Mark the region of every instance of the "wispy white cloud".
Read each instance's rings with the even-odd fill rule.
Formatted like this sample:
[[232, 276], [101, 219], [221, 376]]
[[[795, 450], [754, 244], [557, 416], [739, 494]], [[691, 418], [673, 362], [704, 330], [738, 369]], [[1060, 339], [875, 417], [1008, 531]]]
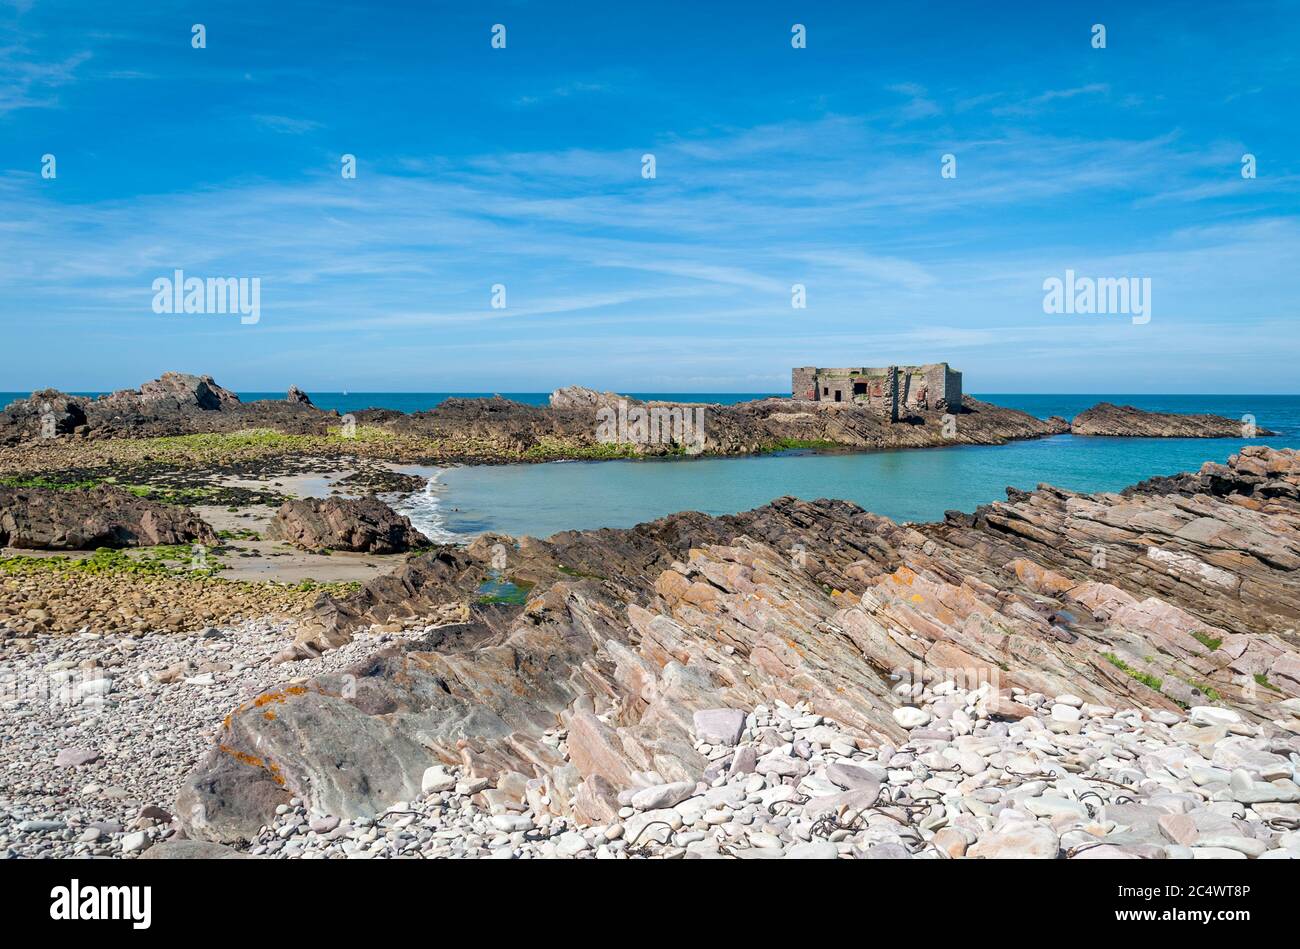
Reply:
[[292, 135], [301, 135], [323, 127], [321, 123], [313, 120], [273, 114], [257, 114], [252, 116], [253, 121], [259, 125], [272, 131]]
[[581, 96], [609, 93], [615, 87], [609, 82], [603, 81], [575, 79], [552, 87], [546, 90], [516, 97], [514, 103], [519, 106], [534, 106], [557, 100], [563, 100]]
[[60, 105], [57, 90], [75, 81], [78, 67], [92, 57], [90, 52], [81, 52], [55, 60], [40, 60], [34, 57], [28, 49], [20, 45], [0, 46], [0, 115], [19, 109], [52, 107]]
[[[538, 388], [652, 364], [659, 383], [687, 388], [710, 366], [714, 388], [783, 386], [787, 365], [820, 362], [950, 359], [976, 379], [1028, 378], [1085, 358], [1145, 372], [1169, 351], [1227, 380], [1232, 352], [1275, 361], [1300, 356], [1294, 328], [1263, 344], [1256, 334], [1220, 332], [1229, 319], [1285, 328], [1300, 291], [1292, 263], [1300, 252], [1300, 225], [1292, 215], [1207, 221], [1203, 215], [1114, 220], [1115, 209], [1182, 190], [1187, 195], [1160, 208], [1234, 199], [1207, 188], [1205, 176], [1230, 149], [1194, 151], [1176, 134], [1096, 140], [1010, 131], [952, 145], [962, 160], [958, 179], [940, 179], [935, 148], [852, 115], [662, 140], [645, 146], [660, 156], [658, 179], [640, 178], [640, 149], [499, 153], [459, 160], [413, 156], [391, 175], [376, 161], [355, 182], [318, 174], [290, 182], [245, 181], [195, 192], [142, 195], [128, 200], [70, 201], [29, 171], [0, 178], [0, 279], [7, 291], [0, 318], [22, 335], [36, 364], [75, 326], [81, 340], [112, 339], [114, 351], [134, 345], [173, 366], [199, 351], [244, 370], [292, 371], [305, 382], [324, 364], [354, 373], [331, 387], [379, 386], [394, 366], [437, 366], [441, 387], [469, 387], [489, 368]], [[1151, 276], [1155, 283], [1155, 316], [1150, 327], [1045, 316], [1041, 281], [1069, 267], [1082, 274]], [[263, 283], [263, 322], [250, 330], [210, 317], [164, 319], [149, 311], [151, 279], [179, 267], [193, 275], [260, 276]], [[791, 284], [807, 285], [808, 310], [790, 308]], [[509, 307], [490, 307], [490, 286], [506, 284]]]
[[992, 111], [993, 115], [1006, 116], [1028, 116], [1040, 111], [1050, 103], [1071, 100], [1081, 96], [1109, 96], [1111, 89], [1109, 83], [1090, 83], [1068, 88], [1048, 90], [1017, 102], [996, 107]]
[[915, 83], [905, 82], [891, 85], [887, 88], [891, 91], [907, 97], [907, 101], [897, 112], [897, 116], [900, 120], [912, 121], [938, 115], [943, 111], [940, 107], [929, 95], [925, 87]]

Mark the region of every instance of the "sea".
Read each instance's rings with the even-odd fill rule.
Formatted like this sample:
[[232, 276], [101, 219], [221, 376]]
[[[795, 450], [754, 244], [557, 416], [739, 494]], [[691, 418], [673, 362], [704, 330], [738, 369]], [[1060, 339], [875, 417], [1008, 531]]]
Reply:
[[[486, 531], [543, 537], [565, 530], [629, 526], [678, 511], [695, 510], [714, 515], [744, 511], [786, 494], [806, 499], [843, 498], [901, 522], [939, 520], [947, 510], [973, 511], [977, 506], [1005, 498], [1007, 487], [1029, 490], [1043, 483], [1081, 492], [1115, 491], [1147, 478], [1198, 469], [1205, 461], [1223, 461], [1249, 443], [1300, 449], [1300, 395], [1101, 394], [1028, 394], [978, 393], [974, 397], [1045, 418], [1054, 414], [1067, 419], [1102, 400], [1152, 411], [1211, 414], [1246, 420], [1278, 433], [1260, 438], [1202, 439], [1105, 438], [1064, 435], [994, 446], [963, 446], [822, 455], [798, 451], [748, 457], [438, 467], [406, 466], [404, 470], [429, 478], [425, 490], [390, 500], [429, 536], [443, 542], [466, 541]], [[316, 406], [344, 413], [370, 407], [415, 411], [429, 409], [450, 396], [483, 397], [497, 393], [310, 393]], [[637, 398], [729, 404], [764, 397], [764, 393], [628, 393]], [[547, 393], [499, 393], [527, 404], [547, 404]], [[283, 393], [239, 393], [241, 399], [283, 398]], [[29, 393], [0, 393], [4, 404]]]

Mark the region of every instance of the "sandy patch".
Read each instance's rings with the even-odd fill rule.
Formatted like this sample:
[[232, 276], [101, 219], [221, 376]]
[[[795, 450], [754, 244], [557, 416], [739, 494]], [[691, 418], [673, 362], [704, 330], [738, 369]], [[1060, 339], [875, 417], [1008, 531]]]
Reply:
[[220, 560], [223, 568], [217, 575], [225, 579], [252, 582], [276, 581], [293, 584], [306, 580], [326, 582], [368, 581], [399, 566], [405, 560], [406, 554], [383, 555], [337, 551], [326, 554], [307, 552], [277, 541], [258, 540], [254, 541], [228, 541]]

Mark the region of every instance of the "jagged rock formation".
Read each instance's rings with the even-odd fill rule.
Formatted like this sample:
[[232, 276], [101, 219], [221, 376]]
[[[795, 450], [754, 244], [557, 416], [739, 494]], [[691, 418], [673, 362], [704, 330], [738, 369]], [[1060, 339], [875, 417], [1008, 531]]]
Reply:
[[[1162, 710], [1221, 703], [1252, 721], [1268, 720], [1279, 700], [1300, 695], [1300, 502], [1300, 453], [1253, 448], [1208, 474], [1222, 490], [1206, 494], [1197, 478], [1145, 486], [1126, 494], [1078, 495], [1045, 486], [936, 525], [900, 526], [844, 502], [783, 500], [724, 519], [685, 513], [623, 531], [570, 532], [509, 547], [505, 575], [532, 591], [524, 606], [473, 603], [468, 621], [441, 628], [426, 639], [401, 642], [347, 671], [274, 691], [230, 714], [215, 747], [186, 782], [177, 811], [190, 835], [220, 841], [253, 836], [291, 795], [302, 798], [315, 813], [366, 816], [420, 793], [427, 767], [441, 761], [496, 785], [496, 801], [518, 794], [560, 813], [598, 818], [647, 772], [669, 782], [696, 782], [708, 764], [695, 747], [695, 712], [783, 701], [842, 722], [848, 737], [896, 745], [909, 725], [894, 686], [899, 680], [985, 682], [984, 714], [1015, 719], [1032, 714], [1015, 696], [1071, 693], [1084, 703]], [[466, 550], [432, 552], [372, 584], [351, 602], [321, 598], [299, 648], [327, 648], [361, 625], [467, 599], [493, 571], [495, 537]], [[555, 727], [567, 733], [564, 753], [542, 738]]]
[[1291, 453], [1249, 445], [1240, 454], [1230, 458], [1227, 465], [1208, 461], [1195, 473], [1184, 473], [1170, 477], [1155, 477], [1126, 489], [1123, 494], [1179, 494], [1188, 495], [1205, 494], [1224, 499], [1231, 503], [1272, 514], [1285, 514], [1300, 500], [1300, 492], [1290, 475]]
[[[46, 389], [12, 403], [0, 411], [0, 445], [14, 445], [39, 439], [71, 435], [92, 438], [148, 437], [271, 427], [288, 433], [325, 432], [331, 422], [337, 427], [337, 414], [320, 412], [308, 402], [263, 400], [243, 404], [235, 394], [217, 384], [212, 377], [168, 372], [136, 389], [122, 390], [93, 399]], [[53, 417], [53, 431], [49, 431], [48, 415]]]
[[1241, 438], [1276, 434], [1260, 426], [1255, 426], [1253, 433], [1247, 433], [1244, 421], [1206, 414], [1183, 414], [1150, 412], [1131, 406], [1102, 402], [1077, 415], [1070, 426], [1075, 435], [1135, 437]]
[[75, 550], [198, 543], [209, 545], [217, 543], [217, 536], [209, 525], [189, 510], [144, 499], [114, 486], [100, 485], [88, 490], [61, 490], [33, 487], [0, 487], [0, 545], [25, 549]]
[[16, 400], [8, 405], [0, 416], [0, 430], [5, 433], [5, 441], [12, 442], [67, 435], [86, 430], [85, 398], [69, 395], [54, 389], [45, 389], [33, 393], [29, 398]]
[[309, 406], [313, 404], [309, 396], [296, 385], [291, 385], [286, 396], [286, 401], [290, 403]]
[[872, 408], [853, 404], [767, 399], [737, 406], [744, 417], [752, 419], [774, 438], [783, 441], [814, 444], [827, 441], [847, 448], [871, 450], [896, 447], [929, 447], [960, 444], [1002, 444], [1013, 440], [1063, 434], [1069, 431], [1069, 423], [1058, 417], [1041, 420], [1020, 411], [965, 397], [961, 411], [916, 412], [895, 424]]
[[413, 527], [410, 520], [375, 497], [347, 498], [332, 497], [324, 499], [310, 498], [287, 501], [280, 508], [266, 530], [268, 539], [282, 540], [300, 548], [313, 551], [330, 550], [357, 551], [378, 554], [399, 553], [430, 545], [429, 540]]
[[553, 391], [549, 397], [549, 404], [552, 409], [592, 409], [616, 405], [620, 400], [639, 405], [638, 400], [632, 400], [613, 392], [602, 392], [585, 387], [576, 385], [563, 387]]
[[179, 411], [194, 408], [205, 411], [220, 411], [239, 405], [239, 399], [235, 394], [216, 384], [210, 375], [198, 376], [166, 371], [159, 379], [144, 383], [139, 390], [122, 390], [106, 397], [105, 401], [110, 404], [129, 406], [153, 407], [156, 412], [172, 407]]

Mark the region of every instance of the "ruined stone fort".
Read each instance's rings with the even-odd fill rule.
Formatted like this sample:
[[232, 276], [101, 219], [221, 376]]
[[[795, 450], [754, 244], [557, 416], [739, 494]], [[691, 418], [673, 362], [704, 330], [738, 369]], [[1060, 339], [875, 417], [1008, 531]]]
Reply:
[[962, 376], [945, 362], [915, 366], [890, 366], [878, 368], [825, 368], [805, 367], [792, 369], [792, 398], [799, 400], [838, 402], [864, 405], [879, 411], [895, 421], [914, 411], [955, 410], [962, 406]]

